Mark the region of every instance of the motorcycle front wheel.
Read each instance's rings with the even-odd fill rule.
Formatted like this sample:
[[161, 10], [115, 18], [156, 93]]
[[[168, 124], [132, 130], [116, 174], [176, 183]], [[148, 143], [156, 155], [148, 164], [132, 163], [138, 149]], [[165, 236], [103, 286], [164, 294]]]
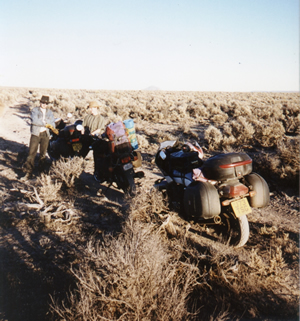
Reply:
[[246, 215], [240, 216], [242, 217], [237, 217], [231, 212], [222, 215], [222, 221], [224, 229], [222, 235], [223, 233], [223, 240], [228, 244], [235, 247], [240, 247], [244, 246], [247, 242], [249, 238], [250, 232], [249, 227], [249, 223]]
[[52, 161], [58, 160], [60, 157], [61, 156], [58, 150], [56, 145], [56, 141], [51, 141], [50, 139], [47, 150], [49, 156]]

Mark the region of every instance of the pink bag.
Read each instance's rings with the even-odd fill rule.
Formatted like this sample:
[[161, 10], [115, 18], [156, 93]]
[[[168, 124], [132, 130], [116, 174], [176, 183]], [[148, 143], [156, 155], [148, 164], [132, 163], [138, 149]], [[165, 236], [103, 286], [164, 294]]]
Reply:
[[109, 124], [106, 128], [106, 133], [109, 139], [111, 144], [110, 143], [111, 148], [111, 152], [115, 152], [116, 145], [117, 146], [126, 143], [130, 144], [130, 142], [126, 132], [125, 126], [123, 122], [121, 121], [116, 122], [118, 123], [113, 123]]

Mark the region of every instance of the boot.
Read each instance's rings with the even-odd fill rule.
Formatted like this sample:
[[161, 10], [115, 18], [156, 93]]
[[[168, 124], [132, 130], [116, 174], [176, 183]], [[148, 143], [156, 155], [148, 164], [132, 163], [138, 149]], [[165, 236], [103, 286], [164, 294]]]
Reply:
[[38, 169], [39, 173], [41, 173], [45, 172], [46, 159], [44, 158], [42, 159], [40, 159], [38, 165]]
[[24, 182], [32, 179], [33, 177], [32, 173], [31, 172], [27, 172], [24, 176], [20, 178], [21, 179], [19, 180]]

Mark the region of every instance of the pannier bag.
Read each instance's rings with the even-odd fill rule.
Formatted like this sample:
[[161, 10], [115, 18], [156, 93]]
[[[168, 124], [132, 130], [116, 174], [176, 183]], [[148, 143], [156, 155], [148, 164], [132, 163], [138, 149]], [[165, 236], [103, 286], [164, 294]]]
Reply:
[[119, 122], [109, 124], [106, 128], [106, 135], [108, 136], [110, 143], [110, 148], [112, 153], [117, 152], [121, 152], [118, 150], [124, 150], [128, 151], [128, 148], [130, 151], [131, 147], [130, 142], [126, 132], [124, 123], [121, 121], [117, 121]]
[[128, 120], [124, 120], [123, 122], [125, 126], [125, 129], [129, 138], [131, 145], [133, 149], [134, 150], [138, 149], [138, 143], [137, 141], [135, 129], [134, 122], [132, 119], [126, 119]]
[[264, 179], [258, 174], [253, 172], [245, 177], [248, 187], [250, 184], [252, 190], [256, 192], [256, 195], [253, 196], [248, 198], [251, 207], [257, 208], [261, 208], [266, 206], [269, 204], [270, 200], [270, 194], [268, 185]]
[[184, 194], [184, 209], [185, 213], [189, 219], [209, 219], [220, 214], [221, 212], [221, 208], [219, 196], [217, 189], [209, 182], [196, 182], [191, 184], [185, 189]]
[[229, 153], [227, 154], [219, 154], [210, 158], [206, 160], [201, 168], [202, 174], [203, 172], [204, 177], [210, 180], [224, 180], [238, 178], [250, 174], [252, 171], [252, 159], [245, 153]]

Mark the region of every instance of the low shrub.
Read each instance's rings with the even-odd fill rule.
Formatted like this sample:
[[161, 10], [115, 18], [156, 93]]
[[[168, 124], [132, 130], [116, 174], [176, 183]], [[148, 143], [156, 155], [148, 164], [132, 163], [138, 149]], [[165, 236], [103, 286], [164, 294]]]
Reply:
[[49, 174], [50, 174], [53, 180], [57, 180], [58, 182], [62, 182], [62, 184], [68, 188], [70, 188], [74, 187], [76, 178], [80, 178], [79, 177], [83, 171], [85, 166], [85, 160], [81, 157], [76, 157], [72, 158], [66, 159], [61, 159], [57, 161], [51, 166]]
[[191, 264], [181, 263], [176, 256], [176, 251], [170, 251], [159, 233], [147, 226], [135, 221], [128, 220], [121, 234], [115, 238], [106, 234], [101, 242], [94, 240], [89, 242], [84, 254], [85, 259], [78, 268], [71, 269], [77, 280], [78, 290], [70, 294], [70, 301], [61, 306], [55, 303], [52, 307], [54, 313], [64, 320], [159, 320], [188, 320], [191, 315], [187, 308], [187, 302], [192, 291], [192, 286], [196, 283], [197, 271]]
[[54, 201], [58, 201], [60, 200], [59, 193], [61, 189], [63, 183], [53, 179], [50, 175], [45, 175], [47, 174], [42, 173], [40, 177], [38, 179], [38, 186], [39, 184], [38, 191], [39, 195], [45, 205]]
[[271, 147], [275, 147], [281, 142], [282, 142], [285, 132], [285, 128], [283, 126], [282, 122], [278, 121], [267, 122], [265, 121], [257, 121], [255, 125], [255, 140], [260, 146], [269, 148]]
[[208, 144], [209, 150], [218, 150], [220, 147], [222, 142], [223, 136], [220, 130], [214, 126], [212, 125], [210, 125], [205, 131], [205, 140], [206, 140]]
[[299, 140], [295, 139], [291, 139], [287, 138], [284, 142], [281, 142], [275, 150], [265, 151], [261, 153], [252, 155], [257, 167], [265, 178], [273, 181], [274, 186], [280, 186], [299, 187], [299, 175], [300, 161], [299, 156], [300, 144]]

